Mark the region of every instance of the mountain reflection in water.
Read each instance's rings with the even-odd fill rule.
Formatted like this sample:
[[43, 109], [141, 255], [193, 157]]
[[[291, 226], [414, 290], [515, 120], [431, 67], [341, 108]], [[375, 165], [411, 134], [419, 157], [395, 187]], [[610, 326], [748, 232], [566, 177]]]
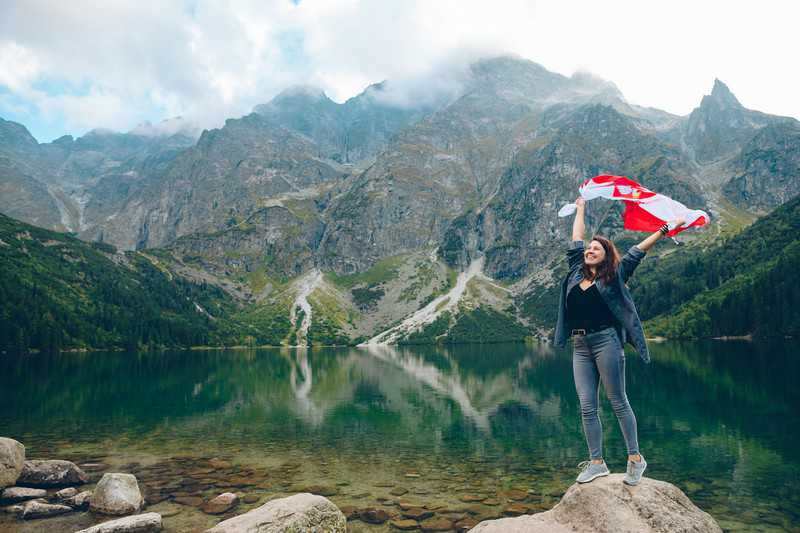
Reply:
[[[512, 476], [517, 484], [557, 483], [566, 488], [574, 477], [574, 466], [586, 456], [569, 352], [545, 345], [499, 344], [451, 346], [268, 349], [147, 353], [38, 354], [24, 357], [0, 356], [0, 433], [25, 443], [30, 457], [91, 454], [102, 448], [120, 456], [141, 453], [166, 457], [179, 451], [221, 454], [240, 460], [287, 450], [357, 463], [367, 456], [374, 465], [388, 464], [399, 457], [408, 468], [424, 469], [428, 465], [477, 465], [496, 476]], [[764, 343], [710, 341], [652, 344], [652, 365], [643, 365], [633, 353], [628, 356], [628, 394], [638, 420], [642, 449], [650, 464], [648, 475], [676, 483], [699, 505], [718, 519], [735, 518], [749, 509], [762, 509], [778, 530], [800, 520], [800, 497], [792, 487], [800, 472], [796, 449], [800, 428], [798, 421], [798, 342], [789, 340]], [[607, 460], [612, 470], [624, 470], [624, 443], [611, 408], [603, 397], [602, 412]], [[343, 480], [358, 486], [363, 480], [354, 478]]]

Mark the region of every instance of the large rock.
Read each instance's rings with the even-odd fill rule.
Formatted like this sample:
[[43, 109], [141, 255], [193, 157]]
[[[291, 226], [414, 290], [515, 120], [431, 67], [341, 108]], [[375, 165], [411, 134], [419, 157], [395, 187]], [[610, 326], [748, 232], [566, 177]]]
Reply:
[[23, 469], [25, 461], [25, 447], [17, 441], [9, 438], [0, 437], [0, 489], [15, 485]]
[[78, 531], [77, 533], [147, 533], [160, 531], [162, 527], [162, 518], [160, 514], [152, 512], [122, 518], [101, 523], [92, 527]]
[[583, 485], [574, 484], [552, 510], [537, 514], [482, 522], [470, 531], [477, 533], [669, 533], [677, 532], [708, 533], [721, 533], [721, 529], [710, 515], [697, 508], [681, 490], [669, 483], [644, 477], [638, 486], [631, 487], [622, 483], [623, 474], [614, 474]]
[[307, 493], [300, 493], [289, 497], [273, 500], [257, 508], [239, 516], [223, 521], [206, 533], [276, 533], [288, 531], [295, 533], [346, 533], [346, 517], [331, 501], [324, 497]]
[[44, 489], [39, 489], [20, 487], [10, 487], [0, 491], [0, 505], [6, 505], [18, 503], [23, 501], [46, 497], [48, 492]]
[[20, 515], [21, 519], [29, 519], [44, 518], [72, 512], [72, 508], [64, 505], [47, 503], [37, 500], [29, 501], [22, 505], [22, 511]]
[[86, 474], [75, 464], [69, 461], [59, 460], [27, 460], [24, 464], [21, 474], [17, 482], [17, 485], [31, 487], [53, 487], [84, 484], [89, 480]]
[[99, 513], [115, 515], [123, 515], [136, 513], [140, 511], [144, 504], [144, 499], [140, 491], [136, 477], [132, 474], [118, 473], [106, 473], [97, 484], [90, 499], [90, 510]]

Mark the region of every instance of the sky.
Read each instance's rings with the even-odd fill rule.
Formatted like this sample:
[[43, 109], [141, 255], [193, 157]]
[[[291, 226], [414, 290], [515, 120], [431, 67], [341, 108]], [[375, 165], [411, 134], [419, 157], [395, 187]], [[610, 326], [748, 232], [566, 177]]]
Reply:
[[768, 0], [753, 2], [703, 0], [640, 1], [430, 0], [71, 0], [0, 0], [0, 118], [23, 123], [40, 142], [48, 142], [65, 134], [79, 136], [96, 127], [128, 132], [139, 124], [179, 116], [201, 128], [220, 127], [226, 118], [241, 117], [288, 86], [299, 84], [319, 86], [338, 103], [361, 92], [367, 85], [387, 79], [408, 90], [408, 98], [424, 97], [419, 88], [433, 87], [459, 66], [477, 57], [509, 53], [531, 60], [566, 76], [583, 70], [615, 83], [629, 102], [685, 116], [711, 91], [715, 77], [725, 82], [745, 107], [800, 119], [800, 69], [795, 68], [800, 45], [797, 35], [800, 2]]

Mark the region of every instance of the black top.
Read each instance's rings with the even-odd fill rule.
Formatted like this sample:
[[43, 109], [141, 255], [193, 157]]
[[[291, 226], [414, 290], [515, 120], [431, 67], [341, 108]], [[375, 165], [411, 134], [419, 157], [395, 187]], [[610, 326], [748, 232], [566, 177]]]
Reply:
[[602, 297], [595, 283], [584, 291], [578, 282], [568, 294], [566, 314], [567, 321], [571, 329], [583, 329], [595, 331], [615, 325], [616, 320]]

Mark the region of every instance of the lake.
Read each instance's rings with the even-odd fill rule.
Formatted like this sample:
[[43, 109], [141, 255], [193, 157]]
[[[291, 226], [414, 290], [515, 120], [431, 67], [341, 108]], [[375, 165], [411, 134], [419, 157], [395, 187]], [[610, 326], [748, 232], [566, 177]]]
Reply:
[[[306, 489], [325, 494], [338, 506], [395, 510], [400, 499], [425, 505], [452, 522], [504, 516], [521, 506], [531, 512], [551, 508], [575, 479], [578, 463], [588, 457], [572, 378], [570, 352], [545, 345], [501, 344], [493, 345], [197, 351], [135, 353], [107, 352], [0, 356], [0, 434], [26, 444], [28, 458], [64, 458], [84, 464], [95, 478], [104, 470], [135, 473], [154, 510], [164, 513], [165, 531], [200, 531], [221, 520], [195, 509], [192, 499], [232, 491], [248, 495], [236, 514], [269, 500]], [[628, 396], [638, 419], [640, 447], [649, 464], [646, 476], [674, 483], [729, 531], [800, 531], [800, 452], [799, 342], [790, 340], [773, 341], [720, 341], [651, 343], [653, 364], [643, 365], [634, 354], [628, 354]], [[613, 472], [624, 472], [626, 452], [618, 424], [605, 397], [602, 409], [606, 461]], [[53, 531], [50, 521], [15, 522], [8, 515], [0, 515], [0, 531]], [[97, 521], [86, 512], [58, 519], [63, 527], [85, 527]], [[373, 525], [355, 519], [348, 524], [349, 531], [391, 531], [389, 524]]]

